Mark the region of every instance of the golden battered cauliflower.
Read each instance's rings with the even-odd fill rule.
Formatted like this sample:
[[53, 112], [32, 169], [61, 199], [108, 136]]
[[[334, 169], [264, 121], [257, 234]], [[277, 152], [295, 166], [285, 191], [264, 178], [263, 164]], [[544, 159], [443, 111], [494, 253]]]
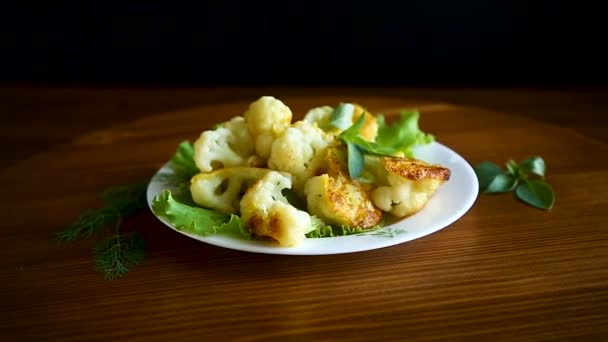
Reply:
[[256, 101], [250, 104], [249, 108], [244, 114], [248, 130], [254, 141], [255, 150], [258, 155], [264, 159], [269, 157], [272, 143], [276, 137], [280, 135], [290, 126], [292, 118], [292, 113], [289, 107], [279, 100], [271, 96], [263, 96]]
[[[216, 129], [204, 131], [194, 143], [194, 160], [201, 173], [191, 178], [190, 191], [196, 205], [228, 214], [240, 214], [244, 224], [254, 236], [275, 241], [281, 246], [296, 246], [306, 238], [306, 234], [326, 224], [343, 225], [365, 229], [378, 226], [386, 212], [401, 218], [420, 210], [441, 184], [450, 178], [450, 170], [440, 165], [429, 164], [419, 160], [397, 157], [385, 157], [366, 152], [363, 156], [363, 172], [356, 180], [350, 179], [348, 167], [348, 152], [339, 135], [361, 119], [363, 124], [358, 132], [363, 139], [374, 142], [378, 133], [378, 122], [375, 116], [356, 103], [340, 103], [335, 108], [324, 106], [310, 109], [302, 121], [292, 123], [292, 111], [283, 102], [271, 96], [264, 96], [251, 103], [245, 113], [222, 124]], [[295, 197], [289, 199], [299, 207], [307, 207], [308, 212], [300, 210], [289, 203], [282, 190], [293, 188]]]
[[238, 214], [240, 209], [240, 201], [246, 190], [255, 182], [263, 177], [270, 170], [261, 168], [243, 167], [234, 167], [221, 169], [208, 173], [201, 173], [195, 176], [191, 179], [190, 190], [193, 201], [197, 204], [203, 207], [212, 209], [229, 214]]
[[374, 141], [378, 132], [378, 126], [377, 121], [374, 115], [357, 104], [347, 103], [342, 103], [335, 109], [341, 111], [342, 111], [341, 119], [335, 124], [339, 127], [330, 126], [330, 124], [334, 110], [332, 107], [326, 106], [313, 108], [304, 116], [304, 121], [311, 123], [315, 123], [322, 129], [333, 135], [337, 135], [351, 126], [365, 113], [365, 121], [359, 133], [363, 139], [370, 141]]
[[312, 219], [310, 215], [304, 211], [299, 210], [292, 206], [283, 195], [281, 190], [291, 188], [292, 183], [289, 175], [284, 173], [273, 171], [269, 171], [266, 175], [247, 190], [241, 201], [240, 208], [242, 220], [253, 235], [260, 237], [265, 237], [270, 238], [276, 241], [282, 246], [293, 246], [298, 244], [305, 239], [305, 234], [314, 229]]
[[450, 175], [450, 170], [442, 166], [429, 164], [418, 160], [402, 158], [384, 158], [382, 164], [386, 177], [385, 179], [379, 179], [379, 181], [386, 181], [385, 185], [380, 186], [373, 190], [371, 196], [375, 205], [379, 208], [400, 218], [414, 214], [422, 208], [439, 186], [449, 179]]
[[302, 190], [305, 182], [312, 177], [319, 166], [319, 162], [322, 158], [324, 149], [335, 141], [334, 137], [326, 133], [316, 125], [303, 121], [298, 121], [273, 142], [269, 159], [268, 164], [271, 169], [290, 173], [294, 178], [294, 189], [298, 191]]
[[246, 121], [243, 117], [237, 116], [226, 122], [213, 130], [208, 130], [204, 131], [194, 144], [194, 161], [201, 172], [210, 172], [218, 168], [238, 166], [246, 165], [253, 152], [253, 140], [247, 129]]
[[355, 227], [368, 228], [376, 226], [382, 220], [382, 212], [374, 206], [363, 186], [358, 182], [353, 180], [342, 174], [331, 176], [327, 174], [314, 177], [308, 180], [305, 185], [305, 191], [307, 198], [308, 210], [310, 214], [323, 219], [326, 223], [341, 225], [347, 225]]
[[354, 111], [352, 121], [354, 124], [365, 112], [365, 119], [364, 124], [359, 133], [364, 140], [371, 141], [375, 141], [378, 131], [378, 124], [375, 116], [371, 113], [365, 110], [364, 108], [357, 104], [354, 104]]

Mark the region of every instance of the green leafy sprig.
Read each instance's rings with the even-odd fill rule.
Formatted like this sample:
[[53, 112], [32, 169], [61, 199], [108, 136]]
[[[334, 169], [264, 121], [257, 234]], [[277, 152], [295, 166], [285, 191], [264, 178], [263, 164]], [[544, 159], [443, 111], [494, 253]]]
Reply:
[[95, 264], [98, 270], [103, 273], [105, 278], [109, 280], [126, 275], [132, 266], [139, 264], [144, 261], [145, 253], [145, 246], [144, 241], [140, 234], [134, 232], [121, 234], [118, 233], [103, 240], [96, 245], [93, 250]]
[[353, 179], [360, 177], [363, 171], [364, 161], [364, 154], [368, 154], [393, 157], [398, 156], [413, 156], [412, 148], [416, 146], [430, 143], [434, 141], [434, 136], [421, 131], [418, 125], [419, 115], [418, 111], [413, 111], [407, 110], [402, 112], [399, 121], [393, 125], [387, 125], [382, 114], [377, 117], [378, 131], [375, 142], [367, 141], [361, 137], [360, 132], [365, 123], [367, 111], [364, 111], [357, 121], [349, 127], [345, 126], [345, 122], [352, 122], [352, 111], [349, 111], [345, 104], [340, 104], [332, 114], [330, 125], [340, 129], [347, 128], [337, 137], [347, 145], [347, 153], [349, 175]]
[[[94, 262], [98, 270], [103, 273], [106, 280], [124, 276], [131, 267], [142, 262], [145, 255], [145, 246], [143, 238], [137, 232], [121, 233], [123, 218], [131, 215], [147, 206], [146, 194], [149, 178], [131, 184], [112, 187], [103, 192], [100, 197], [103, 202], [103, 207], [86, 211], [78, 217], [66, 228], [55, 236], [58, 241], [65, 242], [94, 237], [102, 233], [114, 228], [111, 234], [94, 245], [93, 249]], [[188, 141], [183, 141], [179, 145], [171, 159], [173, 173], [158, 176], [173, 180], [180, 193], [188, 193], [187, 188], [190, 178], [198, 172], [194, 159], [194, 146]], [[184, 202], [188, 200], [184, 195]]]
[[98, 233], [104, 231], [110, 226], [119, 226], [121, 222], [121, 218], [132, 214], [147, 205], [146, 198], [146, 192], [148, 181], [144, 180], [133, 183], [128, 185], [112, 187], [103, 192], [100, 197], [104, 203], [103, 207], [86, 211], [78, 217], [65, 229], [56, 234], [56, 239], [63, 242], [71, 241], [83, 238], [89, 238]]
[[555, 200], [555, 194], [550, 184], [545, 180], [546, 166], [544, 159], [539, 156], [532, 156], [523, 160], [518, 164], [513, 160], [509, 160], [506, 164], [505, 170], [493, 162], [485, 161], [473, 167], [479, 181], [480, 191], [487, 194], [493, 194], [510, 192], [514, 191], [517, 198], [526, 203], [537, 208], [548, 210], [553, 207]]
[[[142, 262], [145, 255], [145, 246], [143, 238], [137, 232], [121, 233], [122, 223], [124, 218], [147, 206], [146, 194], [149, 178], [129, 185], [112, 187], [103, 192], [100, 197], [103, 202], [103, 207], [86, 211], [66, 228], [55, 236], [58, 241], [64, 242], [96, 237], [113, 229], [111, 234], [95, 244], [93, 251], [94, 262], [98, 270], [103, 273], [106, 280], [124, 276], [131, 267]], [[157, 180], [161, 179], [175, 189], [175, 199], [168, 189], [155, 197], [152, 203], [152, 209], [158, 215], [168, 220], [179, 229], [202, 235], [219, 233], [232, 234], [247, 238], [251, 235], [237, 215], [227, 215], [191, 205], [192, 200], [189, 190], [190, 178], [199, 172], [194, 160], [194, 146], [188, 141], [182, 141], [171, 158], [171, 172], [156, 175]]]
[[142, 237], [137, 232], [121, 233], [122, 219], [147, 206], [146, 193], [148, 180], [143, 180], [128, 185], [112, 187], [103, 192], [100, 196], [104, 204], [101, 208], [90, 210], [82, 214], [64, 230], [56, 234], [56, 239], [62, 242], [73, 241], [79, 239], [90, 238], [114, 228], [110, 236], [103, 239], [94, 246], [93, 253], [95, 264], [98, 270], [103, 273], [106, 279], [111, 279], [125, 275], [131, 267], [142, 262], [144, 257], [144, 246]]

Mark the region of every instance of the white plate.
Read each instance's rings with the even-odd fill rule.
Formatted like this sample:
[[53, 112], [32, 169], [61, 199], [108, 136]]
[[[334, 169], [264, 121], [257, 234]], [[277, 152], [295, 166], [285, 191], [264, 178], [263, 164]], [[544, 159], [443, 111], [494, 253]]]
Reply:
[[[414, 150], [416, 158], [432, 163], [437, 163], [449, 168], [451, 172], [451, 178], [441, 186], [429, 200], [423, 209], [413, 215], [393, 224], [371, 232], [354, 235], [337, 237], [306, 239], [299, 245], [295, 247], [282, 247], [267, 241], [250, 240], [221, 235], [201, 236], [178, 230], [163, 218], [157, 216], [160, 221], [176, 231], [192, 238], [209, 244], [232, 249], [251, 252], [274, 254], [303, 255], [320, 255], [346, 253], [364, 251], [396, 245], [428, 235], [448, 226], [465, 214], [472, 206], [478, 196], [478, 181], [472, 168], [466, 160], [449, 148], [439, 143], [435, 142], [428, 145], [422, 146]], [[161, 178], [154, 176], [147, 189], [147, 199], [150, 207], [154, 197], [165, 189], [172, 187]], [[156, 174], [171, 172], [171, 166], [168, 162]]]

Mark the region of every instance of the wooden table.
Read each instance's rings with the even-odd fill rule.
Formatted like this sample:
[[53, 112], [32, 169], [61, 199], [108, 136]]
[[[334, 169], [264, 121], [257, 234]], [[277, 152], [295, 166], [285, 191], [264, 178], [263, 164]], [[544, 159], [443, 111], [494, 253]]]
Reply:
[[[1, 142], [4, 161], [0, 174], [3, 183], [0, 274], [4, 284], [1, 299], [0, 340], [64, 340], [170, 340], [187, 339], [203, 341], [318, 340], [604, 340], [608, 338], [608, 137], [608, 92], [601, 90], [541, 90], [309, 88], [142, 88], [96, 87], [92, 88], [0, 87]], [[534, 154], [544, 156], [548, 166], [548, 178], [558, 196], [554, 209], [547, 212], [524, 205], [511, 195], [480, 195], [470, 211], [450, 226], [426, 237], [392, 247], [351, 254], [319, 256], [284, 256], [248, 253], [216, 247], [190, 239], [165, 227], [147, 209], [126, 220], [125, 225], [142, 233], [147, 243], [147, 258], [124, 278], [106, 282], [92, 264], [90, 240], [60, 245], [51, 237], [84, 210], [100, 205], [95, 195], [107, 187], [149, 177], [168, 159], [181, 139], [192, 139], [215, 122], [243, 112], [248, 103], [263, 95], [279, 96], [298, 116], [311, 106], [356, 100], [376, 112], [416, 105], [422, 111], [421, 126], [473, 164], [486, 160], [500, 163]]]

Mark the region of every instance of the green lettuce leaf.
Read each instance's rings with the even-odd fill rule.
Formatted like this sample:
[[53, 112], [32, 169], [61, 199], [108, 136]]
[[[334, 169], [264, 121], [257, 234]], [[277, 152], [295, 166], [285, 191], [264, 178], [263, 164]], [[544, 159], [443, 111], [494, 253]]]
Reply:
[[314, 229], [306, 234], [306, 238], [323, 238], [341, 236], [351, 235], [363, 233], [372, 231], [381, 228], [380, 226], [375, 227], [368, 229], [363, 229], [359, 227], [352, 227], [347, 225], [337, 226], [333, 226], [325, 224], [325, 222], [315, 216], [311, 216], [312, 220]]
[[194, 149], [193, 144], [188, 141], [182, 141], [179, 145], [174, 155], [172, 156], [171, 161], [176, 177], [181, 180], [189, 182], [192, 177], [200, 172], [194, 161]]
[[165, 190], [153, 199], [152, 205], [152, 209], [155, 214], [168, 220], [170, 224], [177, 229], [203, 236], [207, 235], [220, 233], [243, 236], [249, 238], [250, 234], [239, 216], [235, 215], [229, 215], [221, 213], [208, 209], [186, 205], [175, 200], [171, 194], [171, 190]]
[[400, 117], [399, 121], [392, 125], [387, 124], [383, 115], [377, 115], [378, 131], [375, 143], [385, 147], [392, 148], [403, 153], [409, 157], [413, 157], [412, 148], [418, 145], [423, 145], [433, 142], [435, 139], [432, 134], [428, 134], [420, 130], [418, 123], [420, 115], [418, 111], [410, 110], [406, 111], [402, 111]]
[[159, 173], [155, 176], [155, 180], [163, 182], [173, 190], [172, 195], [178, 202], [192, 206], [195, 205], [190, 192], [190, 181], [192, 177], [200, 172], [194, 161], [194, 146], [188, 141], [182, 141], [171, 158], [171, 169], [172, 171]]

